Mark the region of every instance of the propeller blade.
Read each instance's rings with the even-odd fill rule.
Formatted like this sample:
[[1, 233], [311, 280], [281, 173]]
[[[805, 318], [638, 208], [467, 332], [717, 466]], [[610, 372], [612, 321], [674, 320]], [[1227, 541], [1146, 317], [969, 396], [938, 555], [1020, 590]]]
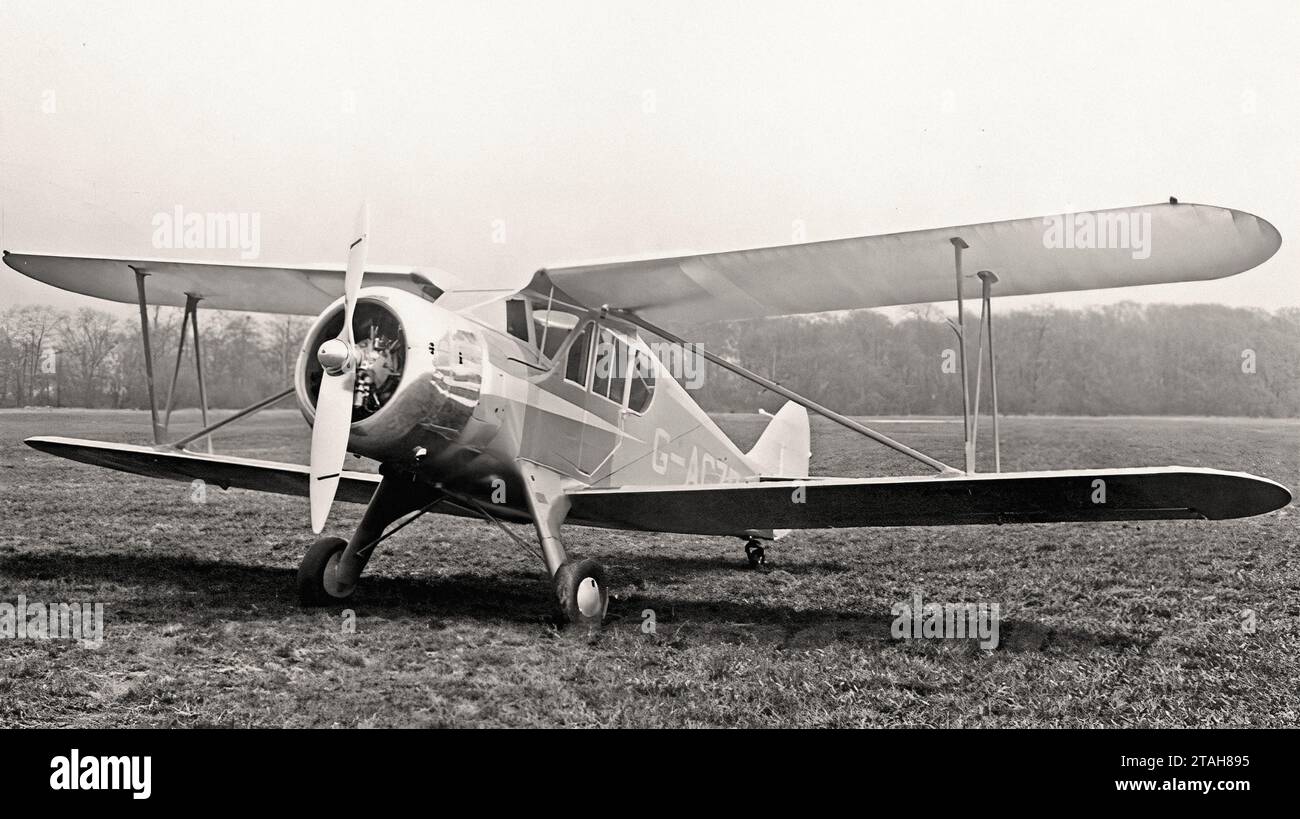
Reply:
[[341, 336], [352, 346], [355, 342], [352, 323], [356, 300], [363, 278], [367, 251], [369, 224], [368, 204], [363, 203], [358, 213], [354, 233], [354, 238], [349, 247], [344, 286], [345, 310], [344, 332]]
[[310, 462], [310, 482], [309, 495], [312, 531], [318, 534], [323, 530], [335, 496], [346, 454], [346, 449], [350, 434], [355, 371], [349, 362], [348, 368], [338, 376], [323, 375], [316, 404]]
[[357, 297], [361, 286], [365, 268], [369, 222], [368, 206], [363, 204], [358, 214], [354, 238], [349, 247], [344, 286], [344, 317], [343, 328], [338, 337], [324, 342], [316, 353], [324, 370], [316, 403], [311, 449], [309, 499], [311, 523], [314, 532], [319, 534], [324, 528], [337, 490], [350, 436], [356, 369], [355, 337], [352, 325]]

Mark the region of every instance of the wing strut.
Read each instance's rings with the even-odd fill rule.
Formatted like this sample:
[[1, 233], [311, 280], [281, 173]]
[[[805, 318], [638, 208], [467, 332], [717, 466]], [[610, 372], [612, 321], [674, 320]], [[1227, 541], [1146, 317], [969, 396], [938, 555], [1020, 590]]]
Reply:
[[153, 359], [151, 349], [145, 285], [144, 280], [148, 273], [135, 266], [131, 266], [136, 278], [138, 301], [140, 315], [148, 397], [154, 443], [159, 446], [162, 442], [162, 431], [159, 421], [153, 373]]
[[[960, 471], [908, 446], [786, 388], [747, 369], [724, 359], [700, 347], [699, 352], [705, 359], [787, 399], [926, 465], [941, 473], [951, 475], [960, 474]], [[608, 308], [603, 308], [602, 312], [613, 315], [673, 343], [687, 347], [688, 343], [674, 334], [643, 319], [630, 311]]]
[[956, 284], [957, 320], [953, 327], [958, 339], [962, 395], [964, 456], [965, 472], [969, 474], [974, 472], [975, 460], [972, 445], [971, 415], [969, 405], [968, 371], [964, 329], [964, 307], [962, 291], [962, 251], [970, 247], [961, 237], [952, 237], [950, 240], [954, 248], [954, 261]]
[[984, 335], [987, 332], [990, 376], [992, 430], [994, 442], [994, 471], [1000, 473], [1000, 443], [998, 423], [998, 399], [992, 321], [991, 293], [992, 285], [998, 281], [997, 275], [991, 271], [981, 270], [977, 274], [982, 283], [981, 331], [977, 349], [977, 362], [976, 383], [974, 399], [975, 413], [972, 426], [971, 449], [975, 453], [978, 432], [980, 387], [983, 367], [982, 351]]
[[194, 354], [202, 423], [202, 429], [171, 444], [174, 448], [184, 450], [186, 445], [201, 438], [205, 439], [207, 453], [212, 453], [212, 432], [275, 403], [294, 393], [293, 386], [209, 425], [206, 385], [202, 365], [202, 355], [198, 322], [198, 304], [202, 297], [187, 292], [173, 372], [168, 391], [163, 420], [159, 423], [159, 410], [155, 392], [152, 351], [145, 282], [149, 272], [135, 265], [129, 265], [135, 276], [140, 314], [147, 384], [154, 441], [156, 446], [162, 446], [168, 431], [175, 398], [175, 393], [185, 346], [186, 334], [192, 331], [194, 340]]
[[977, 444], [983, 361], [984, 338], [987, 333], [992, 408], [991, 412], [994, 443], [994, 472], [1000, 472], [1000, 441], [998, 425], [998, 403], [995, 359], [993, 342], [991, 297], [993, 284], [1000, 279], [991, 270], [981, 270], [976, 274], [981, 282], [981, 308], [976, 355], [976, 374], [973, 400], [969, 389], [968, 362], [965, 340], [962, 252], [971, 246], [960, 237], [952, 237], [950, 241], [954, 248], [954, 262], [956, 285], [957, 318], [955, 322], [949, 319], [949, 324], [957, 336], [959, 349], [963, 419], [965, 473], [975, 474], [977, 466]]
[[[192, 326], [194, 341], [194, 356], [200, 403], [202, 425], [206, 429], [208, 425], [208, 409], [206, 387], [202, 366], [202, 359], [197, 318], [200, 297], [187, 293], [178, 342], [176, 359], [167, 399], [162, 429], [164, 435], [169, 429], [170, 418], [174, 405], [174, 397], [184, 351], [186, 336]], [[212, 453], [212, 439], [208, 435], [205, 439], [207, 452]]]
[[276, 394], [263, 399], [233, 414], [171, 444], [174, 448], [184, 450], [187, 444], [201, 437], [208, 437], [214, 431], [230, 424], [265, 408], [295, 393], [295, 387], [290, 387]]

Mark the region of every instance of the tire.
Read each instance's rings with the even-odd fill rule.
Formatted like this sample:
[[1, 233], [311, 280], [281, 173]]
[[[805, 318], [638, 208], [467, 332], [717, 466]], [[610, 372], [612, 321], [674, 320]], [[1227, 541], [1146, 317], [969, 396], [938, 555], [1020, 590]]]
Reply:
[[297, 576], [297, 589], [299, 601], [302, 606], [325, 606], [339, 604], [349, 599], [355, 591], [355, 585], [345, 588], [338, 586], [334, 574], [338, 559], [346, 549], [347, 541], [337, 537], [327, 537], [318, 540], [310, 547], [300, 564]]
[[560, 567], [554, 578], [558, 607], [558, 615], [562, 622], [581, 627], [598, 628], [603, 621], [608, 607], [608, 582], [604, 567], [594, 560], [585, 559], [575, 562], [567, 562]]

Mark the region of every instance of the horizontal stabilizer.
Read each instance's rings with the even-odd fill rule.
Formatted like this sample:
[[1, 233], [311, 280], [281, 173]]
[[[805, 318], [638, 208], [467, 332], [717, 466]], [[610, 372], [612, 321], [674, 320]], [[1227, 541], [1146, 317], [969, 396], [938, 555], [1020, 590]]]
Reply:
[[1259, 515], [1290, 504], [1291, 492], [1275, 482], [1247, 474], [1197, 468], [1157, 467], [1153, 468], [961, 475], [954, 477], [873, 478], [867, 479], [824, 478], [668, 487], [589, 489], [571, 493], [570, 520], [641, 530], [739, 536], [783, 529], [1019, 523], [1084, 522], [1176, 519], [1223, 519]]
[[[197, 453], [170, 448], [161, 448], [60, 437], [32, 437], [24, 442], [39, 450], [76, 461], [149, 477], [188, 482], [198, 479], [225, 489], [237, 488], [307, 497], [309, 484], [308, 466], [302, 465]], [[343, 471], [336, 498], [344, 501], [363, 504], [369, 502], [381, 479], [381, 475]]]

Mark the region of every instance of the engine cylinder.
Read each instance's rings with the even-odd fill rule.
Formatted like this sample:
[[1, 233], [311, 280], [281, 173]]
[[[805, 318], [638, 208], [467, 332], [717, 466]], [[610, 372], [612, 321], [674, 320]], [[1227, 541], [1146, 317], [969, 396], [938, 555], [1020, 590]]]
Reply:
[[[359, 295], [353, 319], [355, 379], [352, 418], [348, 451], [383, 461], [415, 460], [417, 450], [430, 464], [452, 451], [470, 421], [481, 394], [485, 356], [483, 340], [474, 324], [414, 294], [391, 287], [364, 288]], [[338, 336], [343, 327], [343, 305], [341, 299], [325, 310], [308, 332], [296, 367], [296, 389], [299, 406], [308, 423], [315, 423], [315, 404], [324, 368], [317, 355], [322, 345]]]

